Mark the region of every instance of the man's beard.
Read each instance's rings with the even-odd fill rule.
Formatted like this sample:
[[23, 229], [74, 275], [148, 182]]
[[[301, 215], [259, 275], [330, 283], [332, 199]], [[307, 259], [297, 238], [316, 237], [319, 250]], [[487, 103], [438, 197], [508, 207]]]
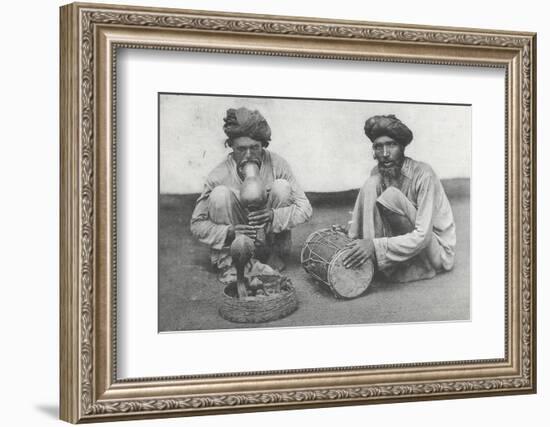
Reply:
[[261, 159], [255, 158], [251, 158], [253, 159], [249, 159], [241, 161], [238, 165], [238, 169], [242, 169], [245, 164], [250, 163], [255, 163], [259, 168], [261, 165]]
[[378, 165], [378, 169], [380, 174], [383, 178], [391, 180], [395, 180], [399, 177], [401, 172], [402, 164], [394, 164], [390, 166], [384, 166], [383, 164], [379, 163]]
[[243, 167], [248, 163], [253, 163], [257, 165], [258, 169], [262, 168], [261, 167], [261, 163], [262, 163], [261, 159], [253, 158], [255, 159], [249, 159], [241, 161], [237, 166], [237, 172], [241, 179], [245, 178], [243, 171]]

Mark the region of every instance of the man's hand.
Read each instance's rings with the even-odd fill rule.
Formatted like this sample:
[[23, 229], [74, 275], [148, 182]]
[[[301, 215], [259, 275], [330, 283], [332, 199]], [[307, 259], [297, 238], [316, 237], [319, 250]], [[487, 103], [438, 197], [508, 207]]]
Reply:
[[261, 226], [272, 223], [274, 215], [273, 209], [269, 208], [261, 209], [249, 213], [248, 217], [248, 221], [250, 226]]
[[231, 225], [227, 231], [226, 240], [227, 245], [231, 244], [237, 235], [245, 235], [255, 241], [257, 232], [257, 228], [250, 225], [239, 224], [237, 225]]
[[347, 247], [351, 248], [348, 254], [344, 257], [343, 261], [345, 268], [357, 268], [364, 264], [374, 253], [374, 244], [372, 239], [360, 239], [350, 242]]

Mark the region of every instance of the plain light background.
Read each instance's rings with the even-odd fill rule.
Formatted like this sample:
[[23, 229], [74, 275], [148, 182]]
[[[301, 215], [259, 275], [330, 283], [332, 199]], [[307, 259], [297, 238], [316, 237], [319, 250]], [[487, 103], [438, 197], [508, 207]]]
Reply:
[[[394, 114], [413, 130], [413, 140], [406, 150], [406, 155], [428, 163], [440, 178], [470, 178], [472, 106], [461, 105], [386, 103], [299, 99], [276, 99], [162, 94], [160, 98], [160, 172], [160, 192], [174, 194], [198, 193], [202, 191], [207, 174], [224, 159], [231, 150], [223, 145], [226, 138], [222, 128], [226, 110], [243, 106], [260, 111], [271, 128], [272, 138], [268, 149], [280, 155], [289, 162], [296, 178], [304, 191], [330, 192], [361, 188], [375, 164], [370, 143], [363, 130], [365, 120], [373, 115]], [[502, 70], [488, 69], [490, 76], [503, 76]], [[366, 92], [375, 83], [361, 85]], [[350, 63], [360, 70], [362, 63]]]
[[[56, 1], [8, 3], [3, 8], [1, 88], [2, 109], [0, 169], [3, 201], [0, 220], [2, 296], [0, 306], [0, 323], [2, 327], [2, 350], [0, 357], [2, 424], [31, 426], [62, 425], [57, 419], [58, 389], [58, 199], [59, 165], [58, 136], [58, 7], [63, 3]], [[547, 307], [549, 291], [545, 288], [550, 270], [544, 261], [550, 250], [548, 240], [549, 226], [541, 220], [548, 215], [550, 205], [545, 190], [550, 174], [544, 164], [550, 157], [544, 142], [549, 136], [545, 120], [539, 120], [538, 139], [539, 236], [538, 325], [539, 393], [535, 395], [483, 398], [354, 407], [258, 413], [194, 418], [128, 422], [125, 426], [179, 425], [196, 426], [232, 425], [247, 426], [314, 425], [319, 426], [346, 425], [397, 425], [402, 422], [414, 426], [515, 425], [538, 426], [547, 425], [550, 381], [547, 368], [550, 340], [545, 334], [550, 320]], [[394, 0], [391, 5], [343, 0], [336, 2], [312, 2], [293, 0], [266, 2], [232, 0], [144, 1], [134, 0], [133, 4], [173, 7], [377, 21], [534, 31], [538, 31], [538, 117], [549, 117], [549, 102], [544, 99], [549, 87], [544, 77], [550, 73], [548, 30], [543, 3], [530, 0], [519, 2], [500, 1], [486, 4], [478, 1], [464, 1], [457, 3]]]

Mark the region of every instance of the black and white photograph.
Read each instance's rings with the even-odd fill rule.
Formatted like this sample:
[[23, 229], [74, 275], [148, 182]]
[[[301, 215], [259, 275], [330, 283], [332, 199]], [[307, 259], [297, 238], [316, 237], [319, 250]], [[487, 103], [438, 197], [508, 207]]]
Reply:
[[550, 220], [550, 167], [550, 96], [550, 28], [543, 1], [448, 3], [433, 0], [380, 2], [281, 0], [130, 0], [86, 1], [34, 0], [4, 3], [3, 37], [2, 212], [2, 418], [5, 427], [59, 427], [77, 424], [118, 427], [354, 427], [363, 425], [422, 427], [543, 427], [550, 408], [550, 285]]
[[443, 104], [376, 100], [263, 97], [227, 94], [158, 93], [159, 194], [158, 201], [158, 332], [426, 322], [470, 321], [470, 236], [471, 104]]

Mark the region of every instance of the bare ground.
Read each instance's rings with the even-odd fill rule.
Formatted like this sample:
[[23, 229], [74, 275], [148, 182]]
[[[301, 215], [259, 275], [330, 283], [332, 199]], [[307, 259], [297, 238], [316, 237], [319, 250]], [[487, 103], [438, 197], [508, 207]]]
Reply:
[[312, 279], [300, 265], [300, 251], [305, 240], [311, 232], [335, 224], [345, 224], [349, 219], [349, 212], [352, 208], [356, 192], [347, 192], [325, 198], [318, 194], [311, 194], [314, 215], [311, 221], [293, 230], [293, 243], [291, 260], [284, 274], [290, 277], [296, 289], [299, 305], [298, 309], [288, 317], [279, 320], [258, 324], [241, 324], [229, 322], [221, 317], [218, 312], [222, 299], [223, 287], [209, 263], [209, 253], [208, 248], [196, 242], [190, 234], [189, 221], [197, 195], [161, 195], [159, 203], [159, 331], [204, 330], [235, 328], [301, 326], [409, 322], [422, 322], [468, 320], [470, 316], [470, 241], [469, 198], [462, 188], [454, 189], [450, 184], [448, 190], [457, 228], [456, 266], [451, 272], [441, 274], [432, 279], [401, 284], [374, 280], [364, 295], [352, 300], [336, 299], [328, 288]]

